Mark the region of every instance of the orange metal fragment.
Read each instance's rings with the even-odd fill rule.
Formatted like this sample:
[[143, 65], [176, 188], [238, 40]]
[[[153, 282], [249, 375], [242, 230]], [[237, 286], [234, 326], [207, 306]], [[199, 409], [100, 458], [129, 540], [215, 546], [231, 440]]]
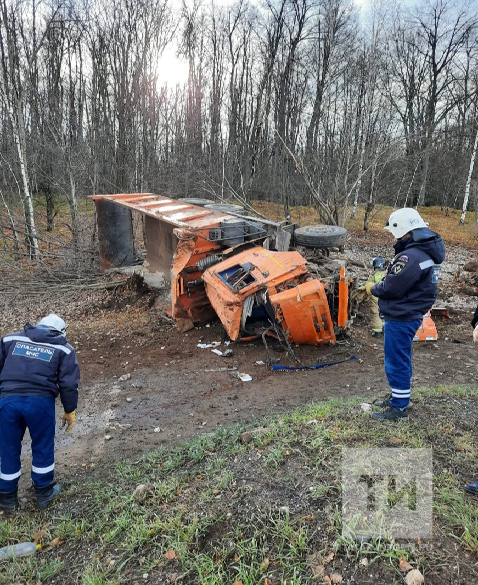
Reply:
[[435, 341], [438, 339], [438, 335], [437, 330], [435, 324], [430, 315], [430, 311], [427, 312], [422, 321], [422, 323], [416, 333], [413, 341]]
[[346, 327], [348, 319], [348, 302], [349, 292], [348, 281], [345, 277], [345, 267], [341, 267], [340, 272], [340, 277], [338, 285], [339, 297], [339, 302], [337, 322], [338, 326], [342, 328]]
[[317, 280], [309, 280], [293, 288], [271, 296], [271, 303], [277, 308], [276, 316], [282, 328], [286, 333], [290, 341], [297, 344], [308, 344], [313, 345], [326, 342], [334, 344], [336, 340], [328, 303], [323, 284]]

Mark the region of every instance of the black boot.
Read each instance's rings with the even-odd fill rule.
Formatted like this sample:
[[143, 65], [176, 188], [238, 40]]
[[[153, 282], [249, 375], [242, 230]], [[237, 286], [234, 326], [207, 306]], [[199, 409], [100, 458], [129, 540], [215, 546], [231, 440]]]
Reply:
[[478, 481], [475, 481], [465, 486], [465, 490], [466, 492], [474, 495], [478, 495]]
[[[386, 408], [390, 406], [390, 401], [392, 397], [390, 394], [389, 396], [383, 399], [377, 399], [372, 402], [373, 405], [379, 408]], [[408, 409], [412, 407], [413, 403], [410, 401], [407, 406], [406, 408]]]
[[408, 420], [408, 414], [407, 409], [402, 410], [389, 406], [386, 409], [381, 412], [376, 412], [372, 413], [372, 418], [376, 420], [396, 421], [401, 420]]
[[46, 487], [40, 487], [34, 486], [36, 492], [37, 506], [42, 509], [48, 507], [52, 500], [61, 492], [61, 486], [57, 483], [53, 482]]
[[391, 405], [390, 404], [391, 395], [389, 395], [389, 396], [383, 399], [377, 399], [372, 402], [373, 405], [380, 408], [386, 408]]
[[17, 489], [13, 492], [8, 492], [0, 491], [0, 510], [12, 511], [16, 510], [20, 507], [17, 495]]

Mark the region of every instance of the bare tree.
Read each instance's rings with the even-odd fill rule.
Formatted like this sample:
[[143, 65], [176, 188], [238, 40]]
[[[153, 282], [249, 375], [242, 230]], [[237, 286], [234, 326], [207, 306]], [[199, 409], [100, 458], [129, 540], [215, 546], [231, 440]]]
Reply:
[[[42, 40], [37, 42], [36, 36], [28, 39], [25, 33], [21, 36], [21, 31], [24, 26], [23, 20], [26, 15], [21, 11], [24, 7], [22, 3], [11, 3], [6, 0], [0, 0], [0, 39], [1, 93], [8, 112], [19, 164], [22, 187], [21, 195], [25, 224], [25, 237], [28, 256], [33, 259], [37, 258], [40, 254], [34, 215], [27, 154], [27, 134], [25, 118], [25, 87], [28, 83], [28, 73], [31, 66], [41, 45]], [[21, 43], [22, 39], [26, 42], [32, 43], [28, 51], [22, 51]], [[32, 22], [36, 23], [36, 3], [32, 4]]]
[[277, 7], [267, 0], [267, 5], [269, 12], [263, 31], [260, 31], [260, 41], [261, 69], [260, 76], [256, 91], [253, 116], [248, 144], [250, 164], [248, 171], [249, 175], [245, 178], [246, 186], [246, 201], [250, 203], [252, 190], [258, 162], [261, 140], [267, 138], [267, 126], [271, 103], [271, 93], [273, 74], [280, 45], [283, 37], [285, 24], [285, 12], [288, 0], [280, 0]]
[[319, 129], [323, 106], [324, 93], [331, 82], [331, 76], [335, 77], [340, 74], [341, 66], [341, 57], [335, 59], [336, 55], [347, 42], [350, 32], [351, 12], [349, 4], [343, 0], [327, 0], [320, 5], [316, 20], [316, 25], [312, 50], [312, 62], [314, 69], [313, 79], [315, 87], [312, 114], [306, 132], [306, 153], [309, 157], [316, 154]]
[[478, 128], [477, 128], [472, 152], [470, 162], [469, 168], [468, 175], [465, 188], [463, 204], [462, 208], [462, 212], [459, 224], [463, 225], [465, 221], [468, 204], [469, 200], [470, 190], [472, 175], [474, 167], [478, 145]]
[[[306, 86], [301, 75], [297, 76], [297, 62], [299, 58], [300, 44], [307, 34], [307, 27], [309, 15], [309, 6], [307, 0], [291, 0], [290, 12], [286, 13], [284, 42], [278, 63], [278, 70], [276, 82], [274, 118], [276, 131], [282, 140], [277, 139], [274, 148], [275, 158], [274, 162], [275, 166], [274, 171], [275, 183], [282, 198], [285, 218], [290, 218], [290, 194], [291, 188], [290, 181], [291, 177], [290, 158], [283, 148], [283, 141], [287, 142], [291, 150], [296, 150], [296, 141], [297, 135], [294, 123], [294, 104], [302, 102], [301, 90]], [[299, 110], [303, 109], [299, 105]]]
[[426, 9], [420, 8], [415, 17], [418, 37], [422, 42], [416, 47], [423, 55], [427, 70], [427, 88], [426, 103], [424, 121], [424, 152], [421, 177], [417, 203], [420, 207], [425, 204], [431, 149], [436, 127], [456, 105], [449, 94], [449, 89], [455, 73], [452, 66], [460, 51], [465, 45], [469, 36], [476, 26], [477, 20], [477, 15], [470, 12], [468, 4], [457, 7], [446, 0], [436, 0], [426, 3]]

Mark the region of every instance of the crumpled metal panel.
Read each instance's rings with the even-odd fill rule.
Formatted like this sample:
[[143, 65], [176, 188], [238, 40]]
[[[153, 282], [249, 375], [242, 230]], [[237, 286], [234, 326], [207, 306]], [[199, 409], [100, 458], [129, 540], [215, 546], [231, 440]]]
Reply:
[[315, 279], [301, 283], [309, 275], [306, 265], [306, 260], [297, 252], [273, 252], [260, 247], [255, 247], [221, 262], [206, 270], [203, 274], [202, 278], [206, 284], [206, 293], [231, 340], [240, 338], [243, 313], [249, 299], [262, 291], [266, 290], [276, 311], [276, 317], [291, 342], [304, 344], [335, 343], [334, 329], [323, 284]]
[[434, 341], [438, 340], [438, 335], [435, 323], [431, 317], [430, 311], [428, 311], [423, 318], [422, 322], [415, 335], [413, 341]]
[[330, 343], [335, 344], [336, 340], [327, 298], [323, 284], [319, 280], [313, 279], [300, 284], [296, 287], [271, 296], [271, 302], [276, 310], [276, 318], [287, 335], [290, 342], [298, 344], [308, 344], [313, 345], [323, 343]]

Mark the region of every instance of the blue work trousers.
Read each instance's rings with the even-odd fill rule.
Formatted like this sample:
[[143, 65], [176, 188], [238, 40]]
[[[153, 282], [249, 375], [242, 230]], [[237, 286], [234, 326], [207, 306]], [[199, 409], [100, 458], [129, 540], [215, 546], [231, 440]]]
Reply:
[[21, 455], [22, 441], [27, 427], [31, 436], [32, 459], [32, 466], [31, 475], [34, 485], [38, 487], [45, 487], [53, 481], [54, 473], [55, 402], [54, 397], [26, 396], [11, 396], [0, 399], [0, 491], [9, 492], [16, 492], [21, 472]]
[[392, 396], [390, 400], [390, 405], [396, 408], [403, 409], [407, 407], [410, 401], [411, 389], [412, 367], [412, 350], [413, 340], [416, 333], [421, 324], [422, 319], [416, 319], [411, 321], [394, 321], [386, 320], [384, 327], [384, 357], [385, 371], [391, 390]]

